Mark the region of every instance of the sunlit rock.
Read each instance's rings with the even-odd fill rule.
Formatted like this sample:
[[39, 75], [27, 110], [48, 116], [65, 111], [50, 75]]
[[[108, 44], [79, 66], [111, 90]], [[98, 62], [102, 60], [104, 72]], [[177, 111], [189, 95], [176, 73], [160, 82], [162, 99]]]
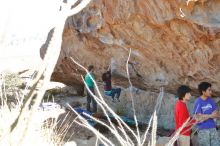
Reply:
[[202, 81], [208, 81], [212, 83], [215, 95], [220, 95], [220, 63], [220, 21], [219, 12], [220, 4], [218, 0], [207, 1], [203, 0], [192, 1], [178, 0], [156, 0], [152, 1], [140, 0], [136, 1], [130, 0], [94, 0], [88, 7], [78, 14], [67, 19], [65, 29], [63, 35], [62, 51], [52, 77], [52, 80], [59, 81], [68, 84], [83, 84], [80, 75], [85, 73], [82, 69], [78, 67], [71, 61], [70, 56], [86, 67], [91, 64], [95, 65], [95, 73], [98, 80], [101, 79], [101, 75], [107, 67], [111, 64], [111, 60], [114, 60], [114, 68], [115, 74], [114, 83], [126, 87], [128, 86], [126, 67], [126, 62], [131, 47], [131, 57], [129, 61], [129, 70], [131, 74], [132, 83], [138, 88], [152, 90], [157, 89], [161, 86], [165, 86], [165, 90], [175, 94], [176, 87], [182, 84], [187, 84], [196, 91], [198, 83]]

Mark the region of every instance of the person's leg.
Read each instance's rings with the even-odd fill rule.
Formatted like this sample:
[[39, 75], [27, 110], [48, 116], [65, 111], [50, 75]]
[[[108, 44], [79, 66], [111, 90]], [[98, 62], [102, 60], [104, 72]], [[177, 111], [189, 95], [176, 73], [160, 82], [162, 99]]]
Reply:
[[211, 144], [211, 146], [220, 146], [220, 142], [219, 137], [220, 139], [218, 132], [215, 128], [211, 129], [210, 130]]
[[[93, 96], [91, 95], [92, 102], [93, 108], [93, 112], [96, 113], [97, 111], [97, 103]], [[95, 93], [94, 88], [92, 88], [90, 89], [93, 94], [95, 95]]]
[[114, 99], [116, 94], [116, 98], [119, 102], [120, 100], [119, 99], [121, 92], [121, 88], [114, 88], [112, 89], [113, 97]]
[[[87, 91], [87, 111], [90, 111], [91, 112], [90, 106], [91, 100], [91, 96], [88, 90]], [[90, 88], [90, 90], [91, 90], [91, 89]]]
[[117, 101], [121, 101], [119, 99], [121, 92], [121, 88], [116, 88], [116, 94], [117, 92], [116, 98], [119, 100]]
[[210, 131], [208, 130], [200, 130], [198, 133], [198, 138], [199, 146], [211, 146], [210, 141]]
[[178, 146], [190, 146], [190, 136], [180, 135], [178, 141]]
[[112, 88], [111, 92], [112, 102], [115, 102], [114, 98], [115, 100], [115, 93], [116, 95], [115, 89]]

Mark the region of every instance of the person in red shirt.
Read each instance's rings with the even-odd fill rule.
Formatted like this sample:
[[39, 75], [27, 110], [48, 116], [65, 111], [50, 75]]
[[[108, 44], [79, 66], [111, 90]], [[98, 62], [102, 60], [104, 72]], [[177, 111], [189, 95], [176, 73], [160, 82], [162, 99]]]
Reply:
[[[187, 86], [183, 85], [178, 88], [177, 93], [179, 99], [176, 103], [174, 112], [175, 118], [175, 129], [178, 130], [187, 120], [190, 116], [186, 105], [189, 100], [190, 100], [191, 96], [191, 89]], [[177, 141], [178, 145], [179, 146], [190, 146], [190, 139], [191, 127], [187, 126], [185, 127], [184, 127], [180, 133], [179, 138]]]

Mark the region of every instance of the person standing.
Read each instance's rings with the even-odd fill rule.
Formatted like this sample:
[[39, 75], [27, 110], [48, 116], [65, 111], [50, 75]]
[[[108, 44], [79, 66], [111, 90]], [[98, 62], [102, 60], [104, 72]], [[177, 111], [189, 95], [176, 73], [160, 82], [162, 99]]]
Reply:
[[[88, 90], [89, 89], [95, 96], [95, 92], [94, 83], [93, 81], [95, 81], [94, 74], [94, 67], [95, 66], [92, 65], [88, 66], [88, 72], [85, 77], [85, 82], [88, 87], [87, 91], [87, 110], [91, 112], [96, 113], [97, 111], [97, 103], [94, 98], [92, 94], [91, 95], [89, 91]], [[90, 109], [90, 104], [92, 101], [93, 110]]]
[[[175, 129], [178, 130], [187, 120], [190, 116], [189, 112], [188, 111], [186, 103], [190, 100], [191, 96], [191, 90], [188, 86], [182, 85], [177, 90], [177, 94], [179, 99], [176, 103], [174, 112], [175, 122]], [[190, 139], [191, 129], [192, 123], [190, 123], [191, 125], [189, 125], [183, 128], [181, 132], [180, 133], [178, 141], [177, 139], [178, 146], [190, 146]]]
[[220, 146], [219, 136], [217, 131], [216, 128], [216, 124], [214, 119], [216, 119], [220, 117], [217, 107], [216, 103], [214, 101], [211, 97], [212, 92], [211, 87], [212, 86], [210, 83], [206, 82], [201, 82], [198, 86], [199, 94], [200, 92], [200, 97], [198, 97], [194, 104], [194, 113], [199, 122], [198, 123], [197, 125], [199, 130], [198, 133], [198, 141], [200, 146]]

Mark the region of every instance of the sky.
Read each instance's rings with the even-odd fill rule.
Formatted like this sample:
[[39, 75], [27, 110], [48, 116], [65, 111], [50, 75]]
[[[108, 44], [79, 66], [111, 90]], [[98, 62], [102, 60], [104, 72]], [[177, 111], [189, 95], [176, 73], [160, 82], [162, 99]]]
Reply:
[[54, 26], [55, 18], [56, 20], [56, 15], [59, 10], [60, 0], [0, 0], [0, 45], [1, 53], [0, 57], [15, 56], [25, 55], [32, 54], [38, 52], [40, 47], [44, 42], [50, 29]]
[[[56, 20], [58, 11], [59, 13], [60, 4], [61, 0], [0, 0], [0, 72], [6, 65], [11, 66], [9, 63], [11, 58], [34, 57], [39, 58], [39, 50], [41, 46], [45, 41], [48, 33], [50, 29], [54, 26]], [[18, 65], [18, 63], [11, 61], [11, 64]]]

